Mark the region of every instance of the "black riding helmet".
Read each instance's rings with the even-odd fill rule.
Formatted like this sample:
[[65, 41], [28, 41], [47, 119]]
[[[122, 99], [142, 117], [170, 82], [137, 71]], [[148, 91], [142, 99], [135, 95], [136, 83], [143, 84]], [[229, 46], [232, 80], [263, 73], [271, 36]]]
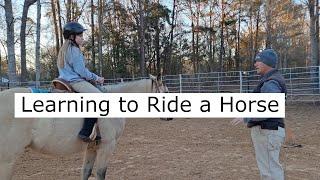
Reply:
[[63, 33], [64, 39], [69, 39], [71, 35], [77, 35], [82, 33], [88, 29], [86, 29], [79, 23], [77, 22], [69, 22], [65, 24], [63, 28]]

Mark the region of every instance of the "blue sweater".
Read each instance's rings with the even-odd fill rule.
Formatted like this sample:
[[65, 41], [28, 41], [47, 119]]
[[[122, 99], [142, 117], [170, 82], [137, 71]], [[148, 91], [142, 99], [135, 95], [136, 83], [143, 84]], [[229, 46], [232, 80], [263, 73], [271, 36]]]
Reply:
[[98, 76], [95, 74], [89, 71], [85, 66], [85, 60], [83, 55], [79, 48], [75, 46], [71, 45], [68, 49], [65, 55], [65, 60], [63, 69], [58, 66], [59, 74], [59, 78], [61, 78], [69, 82], [77, 82], [87, 80], [97, 80]]

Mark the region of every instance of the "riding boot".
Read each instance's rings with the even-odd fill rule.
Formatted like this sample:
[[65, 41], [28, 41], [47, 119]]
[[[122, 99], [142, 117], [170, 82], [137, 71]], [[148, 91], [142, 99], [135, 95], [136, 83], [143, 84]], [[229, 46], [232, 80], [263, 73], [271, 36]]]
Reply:
[[[82, 128], [79, 133], [78, 136], [81, 139], [86, 142], [88, 142], [93, 141], [90, 138], [90, 136], [94, 127], [94, 125], [97, 121], [97, 118], [85, 118], [84, 121]], [[98, 134], [95, 140], [100, 140], [101, 138]]]

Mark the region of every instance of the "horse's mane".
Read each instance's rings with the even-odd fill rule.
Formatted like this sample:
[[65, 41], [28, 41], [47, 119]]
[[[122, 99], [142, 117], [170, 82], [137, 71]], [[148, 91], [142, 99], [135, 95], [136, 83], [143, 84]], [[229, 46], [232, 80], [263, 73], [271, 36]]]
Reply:
[[152, 88], [151, 86], [152, 80], [150, 79], [143, 79], [139, 80], [136, 80], [128, 82], [124, 82], [117, 84], [110, 85], [106, 85], [101, 87], [102, 91], [108, 93], [126, 93], [151, 92]]

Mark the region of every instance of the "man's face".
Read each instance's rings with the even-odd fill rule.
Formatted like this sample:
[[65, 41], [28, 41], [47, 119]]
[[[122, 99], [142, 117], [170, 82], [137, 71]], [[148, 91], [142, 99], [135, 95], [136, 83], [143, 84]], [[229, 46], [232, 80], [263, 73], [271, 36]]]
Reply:
[[257, 60], [254, 64], [255, 67], [257, 71], [257, 74], [262, 75], [266, 74], [268, 72], [272, 69], [271, 67], [267, 65], [262, 62], [258, 61]]

